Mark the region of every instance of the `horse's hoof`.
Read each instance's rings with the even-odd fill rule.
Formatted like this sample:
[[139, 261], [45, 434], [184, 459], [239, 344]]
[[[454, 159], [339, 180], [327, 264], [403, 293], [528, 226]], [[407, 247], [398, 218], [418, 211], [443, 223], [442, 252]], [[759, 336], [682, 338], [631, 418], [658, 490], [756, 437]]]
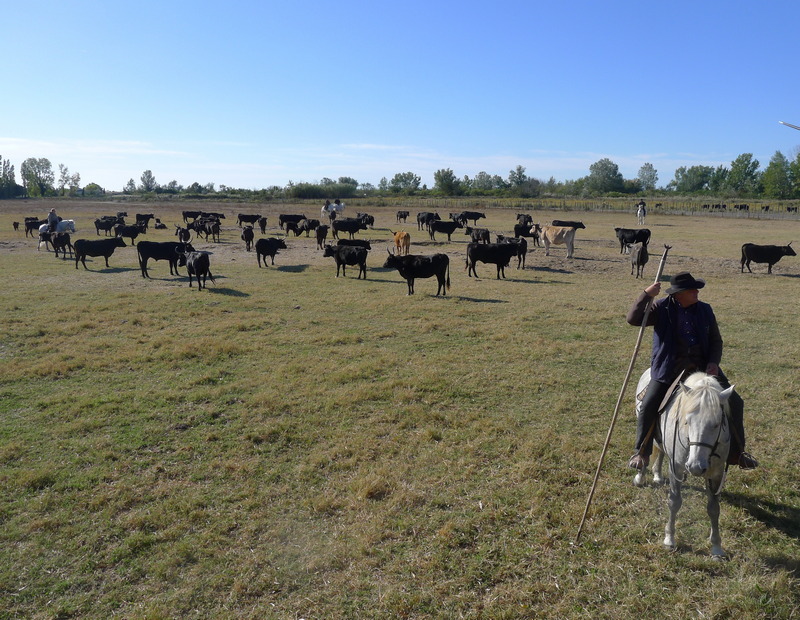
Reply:
[[640, 488], [645, 486], [646, 482], [644, 476], [640, 474], [639, 474], [634, 477], [633, 482], [634, 486], [638, 487]]
[[678, 547], [674, 544], [669, 544], [665, 542], [663, 546], [664, 546], [665, 550], [666, 550], [672, 553], [676, 552], [677, 548]]

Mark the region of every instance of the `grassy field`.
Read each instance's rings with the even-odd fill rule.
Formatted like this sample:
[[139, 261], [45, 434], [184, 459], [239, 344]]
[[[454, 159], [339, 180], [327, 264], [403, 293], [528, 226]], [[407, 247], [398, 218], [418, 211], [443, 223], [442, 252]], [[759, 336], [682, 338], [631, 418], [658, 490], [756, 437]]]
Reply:
[[[48, 202], [0, 202], [0, 265], [5, 278], [0, 304], [0, 618], [642, 618], [797, 618], [800, 612], [800, 490], [798, 486], [797, 426], [800, 331], [794, 306], [800, 284], [800, 260], [785, 257], [768, 276], [763, 264], [741, 275], [738, 249], [745, 242], [784, 244], [800, 237], [797, 219], [747, 220], [715, 214], [650, 216], [652, 258], [644, 281], [652, 282], [663, 243], [672, 245], [665, 275], [687, 268], [709, 282], [700, 297], [714, 306], [725, 341], [723, 367], [745, 400], [749, 449], [763, 465], [752, 473], [732, 469], [722, 496], [721, 530], [729, 561], [711, 560], [702, 485], [689, 481], [678, 521], [678, 552], [661, 548], [667, 512], [665, 488], [636, 489], [625, 465], [633, 444], [632, 387], [626, 397], [580, 544], [573, 543], [637, 333], [623, 318], [644, 283], [634, 279], [614, 237], [614, 226], [636, 227], [632, 213], [569, 213], [588, 227], [578, 232], [574, 260], [562, 249], [529, 251], [527, 267], [498, 282], [491, 266], [478, 265], [479, 280], [465, 276], [463, 234], [431, 242], [411, 224], [412, 252], [450, 254], [452, 290], [437, 299], [435, 280], [418, 280], [413, 298], [396, 272], [381, 269], [389, 229], [397, 230], [393, 208], [365, 208], [377, 218], [375, 228], [358, 236], [375, 241], [366, 281], [339, 277], [311, 239], [290, 237], [272, 267], [259, 269], [239, 238], [236, 212], [268, 214], [271, 236], [281, 236], [276, 217], [290, 206], [202, 204], [228, 214], [220, 244], [196, 242], [210, 252], [216, 284], [199, 293], [160, 262], [150, 265], [151, 281], [141, 278], [133, 247], [119, 248], [106, 269], [101, 258], [88, 261], [89, 271], [54, 256], [13, 230], [10, 222], [47, 213]], [[59, 214], [78, 222], [77, 238], [94, 238], [93, 218], [117, 211], [114, 203], [58, 203]], [[153, 212], [169, 226], [145, 237], [169, 241], [184, 205], [126, 205], [127, 212]], [[497, 232], [511, 231], [515, 210], [491, 209], [481, 224]], [[636, 363], [636, 376], [649, 364], [649, 333]], [[534, 220], [547, 222], [559, 214], [533, 212]]]

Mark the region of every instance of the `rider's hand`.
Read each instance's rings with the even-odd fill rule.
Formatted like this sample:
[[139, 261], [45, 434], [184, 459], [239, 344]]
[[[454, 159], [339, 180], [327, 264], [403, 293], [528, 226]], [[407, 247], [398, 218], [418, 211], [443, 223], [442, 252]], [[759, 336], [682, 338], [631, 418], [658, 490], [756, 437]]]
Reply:
[[660, 293], [661, 287], [661, 282], [655, 282], [646, 288], [645, 291], [650, 297], [656, 297]]
[[706, 368], [706, 373], [713, 376], [718, 376], [719, 374], [719, 368], [717, 364], [709, 363]]

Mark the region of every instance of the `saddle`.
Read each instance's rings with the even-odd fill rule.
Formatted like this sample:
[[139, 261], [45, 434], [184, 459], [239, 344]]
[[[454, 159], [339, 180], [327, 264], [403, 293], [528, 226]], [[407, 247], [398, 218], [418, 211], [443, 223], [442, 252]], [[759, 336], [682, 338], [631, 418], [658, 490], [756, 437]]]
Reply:
[[[658, 408], [658, 414], [660, 416], [675, 394], [681, 382], [690, 372], [684, 370], [673, 382], [670, 386]], [[643, 399], [649, 385], [649, 381], [636, 396], [636, 401], [640, 403]]]

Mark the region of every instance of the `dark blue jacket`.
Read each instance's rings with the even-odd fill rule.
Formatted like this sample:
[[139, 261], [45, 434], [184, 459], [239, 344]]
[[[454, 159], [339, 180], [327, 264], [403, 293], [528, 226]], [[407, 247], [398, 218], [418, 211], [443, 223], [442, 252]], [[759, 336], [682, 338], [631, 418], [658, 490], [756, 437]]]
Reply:
[[[654, 326], [653, 348], [651, 362], [651, 376], [655, 381], [670, 383], [684, 368], [677, 367], [678, 361], [678, 305], [671, 295], [655, 301], [648, 317], [647, 324]], [[709, 304], [699, 301], [689, 310], [694, 314], [696, 331], [702, 353], [701, 367], [697, 369], [705, 372], [705, 366], [710, 363], [720, 365], [723, 343], [714, 313]], [[626, 320], [632, 325], [641, 326], [644, 314], [650, 297], [643, 291], [631, 307]]]

